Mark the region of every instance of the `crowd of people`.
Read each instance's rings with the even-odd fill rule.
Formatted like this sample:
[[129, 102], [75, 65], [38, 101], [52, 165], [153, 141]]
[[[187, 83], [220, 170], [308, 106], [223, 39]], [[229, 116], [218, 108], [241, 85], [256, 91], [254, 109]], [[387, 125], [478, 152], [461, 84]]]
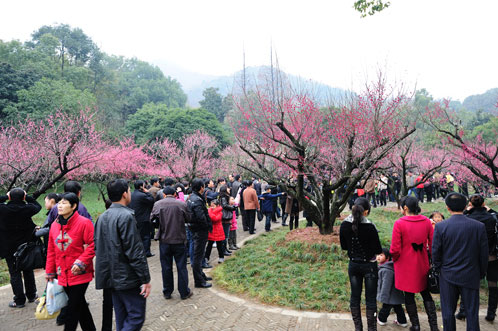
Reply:
[[[117, 330], [140, 330], [145, 320], [146, 300], [151, 290], [149, 269], [147, 259], [155, 255], [151, 249], [151, 240], [158, 240], [162, 277], [162, 293], [166, 300], [172, 299], [174, 289], [173, 261], [177, 270], [177, 289], [183, 301], [194, 295], [189, 283], [187, 264], [191, 265], [195, 288], [208, 288], [213, 285], [203, 269], [212, 267], [209, 263], [213, 247], [218, 252], [218, 263], [223, 263], [237, 248], [237, 217], [241, 215], [243, 231], [255, 234], [257, 219], [264, 222], [264, 230], [268, 232], [279, 217], [290, 230], [299, 227], [299, 217], [302, 207], [298, 200], [288, 195], [279, 188], [255, 178], [243, 181], [239, 175], [230, 175], [227, 179], [195, 179], [190, 183], [158, 178], [147, 181], [135, 179], [133, 193], [127, 180], [119, 179], [107, 183], [106, 211], [94, 222], [81, 200], [81, 185], [75, 181], [66, 181], [63, 194], [49, 193], [45, 198], [46, 220], [40, 228], [31, 220], [43, 207], [19, 187], [0, 198], [0, 257], [7, 261], [14, 298], [8, 307], [21, 308], [38, 298], [33, 270], [16, 270], [13, 254], [19, 245], [36, 237], [42, 238], [46, 249], [46, 279], [49, 283], [56, 278], [68, 296], [68, 305], [61, 310], [56, 322], [67, 330], [76, 330], [78, 323], [82, 330], [97, 330], [84, 294], [94, 277], [96, 288], [103, 290], [102, 315], [102, 330], [112, 330], [112, 318], [114, 310]], [[477, 316], [479, 280], [486, 274], [489, 288], [488, 321], [494, 320], [498, 298], [497, 288], [498, 272], [495, 212], [486, 207], [482, 195], [473, 195], [468, 205], [465, 195], [453, 192], [446, 195], [446, 204], [452, 217], [445, 221], [442, 212], [435, 212], [428, 218], [420, 214], [420, 192], [401, 200], [403, 216], [394, 223], [391, 248], [382, 248], [376, 227], [368, 217], [378, 191], [382, 197], [378, 202], [384, 206], [389, 197], [387, 176], [364, 183], [366, 194], [357, 196], [352, 207], [352, 214], [342, 222], [340, 232], [341, 247], [348, 252], [351, 289], [350, 307], [356, 330], [362, 330], [361, 295], [364, 282], [368, 330], [375, 330], [377, 325], [385, 325], [392, 308], [397, 314], [396, 325], [408, 326], [402, 303], [406, 308], [413, 330], [420, 330], [415, 299], [416, 292], [421, 294], [431, 329], [438, 330], [435, 304], [427, 287], [427, 276], [430, 266], [430, 256], [441, 274], [441, 301], [445, 329], [454, 330], [454, 313], [458, 296], [462, 298], [457, 318], [466, 318], [470, 330], [479, 328]], [[377, 301], [383, 304], [377, 316]]]
[[[10, 308], [23, 308], [27, 302], [36, 302], [38, 297], [33, 270], [17, 270], [13, 255], [20, 244], [42, 238], [46, 251], [46, 280], [51, 283], [55, 278], [68, 295], [68, 303], [57, 317], [56, 323], [64, 326], [64, 330], [76, 330], [78, 323], [83, 330], [97, 330], [85, 297], [86, 290], [95, 276], [96, 289], [103, 289], [102, 320], [102, 330], [112, 330], [112, 316], [114, 310], [117, 330], [139, 330], [144, 323], [146, 299], [150, 292], [150, 276], [147, 259], [155, 255], [151, 250], [151, 239], [158, 240], [164, 299], [171, 299], [174, 290], [173, 260], [177, 268], [178, 290], [182, 300], [192, 297], [193, 292], [189, 287], [187, 264], [191, 264], [195, 288], [211, 288], [210, 278], [202, 270], [213, 267], [209, 263], [212, 248], [216, 247], [218, 252], [218, 263], [223, 263], [225, 258], [237, 249], [237, 216], [241, 213], [243, 229], [253, 235], [256, 230], [255, 220], [265, 218], [265, 231], [271, 231], [271, 224], [277, 221], [277, 210], [285, 222], [287, 214], [278, 207], [277, 200], [284, 198], [283, 210], [287, 201], [286, 192], [275, 192], [278, 188], [255, 179], [242, 181], [239, 175], [230, 175], [229, 180], [195, 179], [190, 183], [176, 183], [171, 179], [152, 178], [149, 182], [134, 179], [132, 193], [126, 180], [120, 179], [108, 182], [107, 189], [106, 211], [94, 222], [84, 204], [80, 201], [82, 188], [77, 181], [66, 181], [63, 194], [49, 193], [44, 199], [47, 216], [42, 226], [36, 226], [31, 218], [42, 210], [41, 205], [21, 188], [14, 188], [0, 199], [0, 257], [5, 258], [9, 268], [10, 280], [14, 296]], [[298, 211], [290, 207], [291, 225], [295, 215], [296, 228]], [[289, 198], [289, 206], [294, 206], [297, 200]]]
[[[402, 304], [404, 304], [411, 323], [410, 331], [420, 330], [415, 294], [419, 292], [422, 298], [431, 331], [439, 330], [435, 304], [428, 286], [428, 278], [431, 265], [438, 271], [441, 306], [444, 330], [456, 330], [455, 318], [467, 319], [467, 330], [479, 330], [479, 294], [480, 280], [485, 277], [488, 283], [488, 307], [485, 319], [491, 323], [495, 319], [498, 300], [497, 220], [496, 212], [486, 206], [484, 197], [478, 194], [471, 196], [469, 203], [466, 196], [460, 193], [452, 192], [446, 195], [445, 202], [451, 217], [445, 221], [441, 212], [434, 212], [430, 219], [422, 215], [418, 197], [409, 196], [402, 198], [401, 205], [403, 216], [394, 223], [390, 248], [382, 248], [376, 227], [368, 217], [371, 209], [369, 199], [361, 197], [356, 199], [352, 208], [352, 214], [343, 221], [340, 228], [340, 240], [342, 249], [347, 250], [350, 261], [348, 270], [351, 288], [350, 309], [356, 331], [363, 329], [361, 314], [361, 295], [364, 282], [368, 330], [377, 330], [377, 324], [385, 325], [391, 310], [394, 309], [397, 317], [393, 323], [407, 328], [408, 324]], [[457, 303], [460, 296], [460, 312], [455, 316]], [[383, 304], [377, 316], [377, 301]]]
[[358, 183], [349, 202], [350, 210], [358, 197], [364, 197], [368, 199], [373, 207], [382, 206], [386, 206], [387, 201], [396, 202], [396, 197], [402, 193], [403, 180], [404, 180], [408, 196], [414, 196], [421, 202], [432, 202], [440, 198], [445, 198], [448, 193], [454, 192], [457, 187], [459, 193], [469, 197], [469, 184], [476, 193], [480, 194], [484, 197], [491, 197], [498, 194], [498, 189], [492, 187], [486, 184], [479, 184], [469, 183], [457, 175], [450, 172], [443, 173], [437, 172], [430, 176], [408, 172], [404, 179], [395, 172], [389, 172], [389, 173], [370, 178]]

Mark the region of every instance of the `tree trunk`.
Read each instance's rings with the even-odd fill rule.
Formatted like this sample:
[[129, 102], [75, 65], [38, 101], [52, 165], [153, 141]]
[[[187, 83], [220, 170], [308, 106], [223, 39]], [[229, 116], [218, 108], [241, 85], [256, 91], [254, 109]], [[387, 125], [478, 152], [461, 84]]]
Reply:
[[323, 216], [321, 224], [319, 227], [320, 234], [331, 234], [333, 231], [333, 225], [335, 220], [335, 216], [332, 220], [331, 218], [330, 205], [330, 198], [331, 194], [330, 189], [324, 186], [322, 190], [323, 194]]

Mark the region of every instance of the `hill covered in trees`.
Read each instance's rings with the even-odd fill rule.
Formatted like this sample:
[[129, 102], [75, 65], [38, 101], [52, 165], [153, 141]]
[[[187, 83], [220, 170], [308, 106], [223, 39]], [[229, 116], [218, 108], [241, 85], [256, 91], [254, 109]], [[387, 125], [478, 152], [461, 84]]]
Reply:
[[[201, 128], [219, 139], [220, 143], [226, 145], [230, 141], [221, 124], [214, 115], [203, 109], [192, 111], [186, 111], [187, 96], [177, 80], [164, 74], [158, 67], [138, 59], [107, 54], [101, 51], [89, 37], [79, 28], [73, 28], [67, 25], [44, 26], [33, 32], [31, 40], [23, 42], [15, 40], [9, 41], [0, 41], [0, 124], [5, 127], [27, 118], [44, 119], [58, 108], [69, 114], [78, 114], [82, 108], [96, 112], [97, 125], [105, 128], [108, 136], [134, 135], [142, 142], [146, 137], [140, 134], [146, 126], [158, 124], [152, 122], [164, 119], [155, 117], [142, 119], [136, 115], [141, 110], [160, 109], [159, 115], [170, 114], [169, 123], [173, 120], [185, 120], [185, 116], [191, 116], [180, 129], [183, 134], [191, 133]], [[155, 135], [146, 138], [165, 137], [172, 138], [163, 126]], [[182, 109], [184, 116], [172, 115]], [[175, 132], [175, 139], [180, 139], [182, 135]]]

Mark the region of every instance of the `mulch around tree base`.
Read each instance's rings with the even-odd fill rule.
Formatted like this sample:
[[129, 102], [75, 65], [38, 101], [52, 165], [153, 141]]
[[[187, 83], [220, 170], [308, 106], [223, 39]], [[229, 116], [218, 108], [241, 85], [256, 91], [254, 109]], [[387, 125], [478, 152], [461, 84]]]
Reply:
[[296, 229], [287, 233], [286, 237], [286, 241], [300, 241], [309, 244], [321, 243], [329, 246], [333, 244], [340, 245], [339, 232], [339, 226], [333, 226], [333, 234], [327, 235], [323, 235], [319, 233], [319, 228], [315, 226], [313, 227], [309, 227]]

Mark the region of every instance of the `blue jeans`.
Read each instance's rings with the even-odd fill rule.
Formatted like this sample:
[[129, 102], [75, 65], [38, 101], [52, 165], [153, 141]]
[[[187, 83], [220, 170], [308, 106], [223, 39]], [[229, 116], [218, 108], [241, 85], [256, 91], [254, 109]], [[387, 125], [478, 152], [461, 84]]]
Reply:
[[115, 313], [116, 325], [116, 331], [137, 331], [141, 329], [145, 321], [146, 305], [146, 299], [140, 294], [141, 290], [139, 287], [134, 289], [124, 290], [112, 290], [112, 299]]
[[188, 274], [186, 264], [186, 251], [185, 244], [172, 244], [160, 243], [160, 259], [162, 271], [163, 290], [163, 294], [170, 296], [174, 289], [173, 264], [173, 259], [174, 259], [177, 267], [178, 279], [178, 290], [180, 293], [181, 297], [186, 297], [190, 291], [188, 287]]
[[187, 242], [188, 240], [187, 244], [188, 254], [191, 262], [193, 260], [194, 250], [194, 244], [192, 236], [192, 232], [187, 228], [186, 227]]
[[271, 229], [271, 222], [273, 214], [274, 213], [270, 212], [268, 213], [264, 213], [266, 219], [265, 222], [265, 230], [268, 231]]

